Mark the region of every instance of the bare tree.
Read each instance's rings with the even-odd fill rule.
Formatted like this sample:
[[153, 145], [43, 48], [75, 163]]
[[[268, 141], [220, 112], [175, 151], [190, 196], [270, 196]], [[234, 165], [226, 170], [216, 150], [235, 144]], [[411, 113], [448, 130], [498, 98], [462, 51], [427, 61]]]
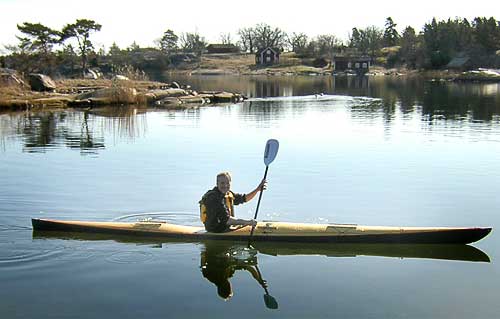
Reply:
[[243, 28], [238, 30], [238, 35], [240, 38], [239, 44], [242, 50], [243, 51], [253, 53], [256, 47], [255, 43], [256, 41], [255, 36], [255, 32], [253, 28]]
[[231, 33], [221, 33], [220, 36], [220, 40], [222, 44], [228, 45], [232, 44], [232, 40]]
[[306, 49], [309, 39], [308, 41], [308, 36], [304, 33], [295, 33], [296, 32], [293, 33], [287, 37], [288, 43], [290, 46], [293, 52], [298, 53], [302, 53]]
[[322, 35], [319, 35], [316, 40], [317, 41], [318, 49], [319, 53], [323, 55], [328, 55], [332, 58], [333, 54], [338, 47], [342, 45], [342, 44], [341, 40], [336, 37], [335, 35], [331, 34], [326, 34]]
[[286, 45], [286, 39], [287, 35], [284, 31], [278, 28], [274, 28], [264, 23], [260, 23], [254, 28], [256, 43], [258, 47], [278, 47], [280, 48]]

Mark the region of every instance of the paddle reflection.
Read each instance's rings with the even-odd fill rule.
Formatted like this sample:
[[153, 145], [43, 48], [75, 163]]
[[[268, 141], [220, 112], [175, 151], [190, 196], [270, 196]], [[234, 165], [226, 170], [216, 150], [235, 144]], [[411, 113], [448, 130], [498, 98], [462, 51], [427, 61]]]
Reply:
[[212, 283], [217, 287], [217, 292], [218, 296], [225, 300], [230, 299], [233, 295], [233, 291], [230, 279], [234, 275], [236, 271], [244, 271], [249, 273], [256, 281], [262, 287], [267, 291], [267, 282], [263, 279], [257, 266], [257, 251], [253, 250], [241, 245], [229, 245], [218, 242], [205, 242], [204, 247], [201, 252], [200, 263], [201, 270], [203, 277]]

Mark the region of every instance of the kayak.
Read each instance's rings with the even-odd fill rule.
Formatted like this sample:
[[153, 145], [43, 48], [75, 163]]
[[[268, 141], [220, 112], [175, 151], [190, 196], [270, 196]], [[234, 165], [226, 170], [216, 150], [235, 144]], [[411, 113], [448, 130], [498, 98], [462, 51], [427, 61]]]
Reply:
[[[252, 242], [267, 241], [293, 242], [306, 243], [386, 243], [401, 244], [467, 244], [478, 241], [488, 235], [492, 229], [488, 227], [405, 227], [373, 226], [364, 226], [353, 224], [320, 224], [265, 221], [257, 223], [252, 238]], [[113, 234], [118, 234], [132, 236], [142, 236], [176, 238], [187, 240], [223, 240], [244, 241], [250, 239], [251, 226], [241, 226], [224, 233], [214, 233], [205, 231], [204, 227], [179, 225], [161, 221], [116, 222], [72, 221], [43, 219], [32, 219], [33, 230], [44, 231], [75, 232]]]

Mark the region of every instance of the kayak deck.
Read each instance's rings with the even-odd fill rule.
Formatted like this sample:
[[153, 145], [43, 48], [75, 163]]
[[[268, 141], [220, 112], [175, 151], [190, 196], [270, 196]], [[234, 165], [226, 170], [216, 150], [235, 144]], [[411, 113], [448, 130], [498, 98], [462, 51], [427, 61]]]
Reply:
[[[275, 241], [313, 243], [387, 243], [410, 244], [466, 244], [478, 241], [486, 236], [491, 232], [492, 228], [438, 227], [397, 227], [375, 226], [363, 226], [352, 224], [317, 224], [278, 222], [258, 222], [251, 241]], [[141, 236], [180, 238], [194, 240], [214, 239], [229, 240], [249, 240], [251, 227], [246, 225], [224, 233], [214, 233], [208, 232], [202, 227], [178, 225], [160, 221], [132, 222], [106, 222], [70, 221], [43, 219], [32, 219], [33, 230], [117, 234]]]

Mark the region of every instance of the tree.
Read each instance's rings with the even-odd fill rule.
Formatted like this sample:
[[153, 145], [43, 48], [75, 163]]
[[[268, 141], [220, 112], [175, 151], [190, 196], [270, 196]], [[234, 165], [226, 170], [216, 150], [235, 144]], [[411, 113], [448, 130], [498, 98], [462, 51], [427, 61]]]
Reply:
[[60, 43], [60, 33], [54, 30], [39, 23], [33, 23], [25, 22], [22, 24], [17, 26], [18, 30], [26, 35], [26, 37], [16, 37], [21, 41], [20, 48], [23, 49], [36, 52], [39, 51], [43, 52], [44, 54], [48, 54], [51, 50], [54, 44]]
[[179, 38], [172, 30], [168, 29], [169, 30], [165, 31], [163, 36], [160, 40], [160, 45], [161, 51], [167, 54], [170, 54], [174, 52], [178, 49], [178, 42]]
[[326, 55], [330, 55], [328, 56], [332, 57], [334, 52], [338, 47], [342, 45], [342, 42], [334, 35], [330, 34], [326, 34], [324, 35], [319, 35], [316, 40], [318, 48], [319, 54]]
[[383, 35], [383, 31], [373, 25], [364, 29], [359, 30], [354, 27], [351, 37], [350, 46], [355, 48], [359, 51], [364, 54], [369, 54], [373, 57], [382, 44]]
[[181, 36], [180, 41], [182, 50], [188, 52], [193, 52], [199, 55], [201, 55], [203, 51], [207, 45], [205, 38], [201, 36], [197, 33], [183, 33]]
[[383, 36], [383, 42], [384, 46], [389, 47], [397, 45], [400, 36], [397, 30], [396, 29], [397, 24], [394, 23], [392, 18], [388, 17], [386, 20], [384, 33]]
[[500, 49], [500, 24], [494, 17], [488, 18], [490, 19], [478, 17], [473, 20], [474, 35], [476, 43], [482, 47], [487, 53], [492, 53]]
[[290, 35], [287, 38], [289, 46], [290, 46], [293, 52], [298, 53], [304, 53], [307, 47], [308, 41], [308, 36], [304, 33], [295, 33], [295, 32]]
[[100, 31], [102, 27], [101, 25], [92, 20], [84, 19], [77, 19], [75, 23], [66, 25], [62, 31], [63, 40], [67, 40], [71, 38], [76, 38], [78, 45], [79, 50], [82, 63], [82, 71], [85, 72], [87, 65], [88, 54], [90, 53], [93, 48], [93, 43], [89, 40], [91, 32]]
[[231, 45], [232, 43], [232, 38], [230, 33], [221, 33], [220, 35], [220, 39], [221, 43], [227, 45]]
[[278, 28], [274, 28], [264, 23], [262, 23], [257, 25], [254, 29], [255, 35], [255, 42], [259, 48], [268, 47], [275, 47], [279, 48], [283, 47], [286, 43], [286, 33], [282, 30]]
[[243, 28], [238, 30], [238, 34], [240, 38], [240, 39], [239, 43], [242, 50], [243, 51], [251, 53], [255, 53], [254, 52], [256, 48], [256, 43], [255, 32], [254, 28]]
[[25, 35], [21, 37], [17, 37], [20, 41], [19, 47], [20, 51], [17, 57], [20, 63], [18, 68], [28, 72], [46, 72], [51, 73], [54, 69], [56, 65], [56, 58], [52, 51], [53, 45], [61, 43], [60, 33], [57, 31], [38, 23], [33, 23], [26, 22], [16, 27]]
[[360, 46], [361, 42], [361, 35], [358, 29], [353, 27], [352, 32], [349, 38], [349, 47], [353, 48], [357, 48]]
[[127, 51], [125, 50], [120, 49], [118, 45], [115, 43], [113, 43], [108, 52], [108, 56], [112, 67], [115, 68], [123, 66], [127, 64], [128, 57], [127, 56]]
[[415, 30], [411, 26], [407, 26], [403, 32], [402, 36], [400, 40], [401, 44], [401, 55], [404, 62], [406, 63], [407, 67], [414, 68], [416, 67], [418, 39]]
[[70, 44], [65, 46], [64, 46], [63, 50], [58, 52], [59, 62], [59, 67], [60, 71], [62, 69], [63, 73], [70, 72], [68, 73], [73, 73], [75, 68], [75, 66], [78, 62], [78, 56], [75, 51], [72, 45]]

